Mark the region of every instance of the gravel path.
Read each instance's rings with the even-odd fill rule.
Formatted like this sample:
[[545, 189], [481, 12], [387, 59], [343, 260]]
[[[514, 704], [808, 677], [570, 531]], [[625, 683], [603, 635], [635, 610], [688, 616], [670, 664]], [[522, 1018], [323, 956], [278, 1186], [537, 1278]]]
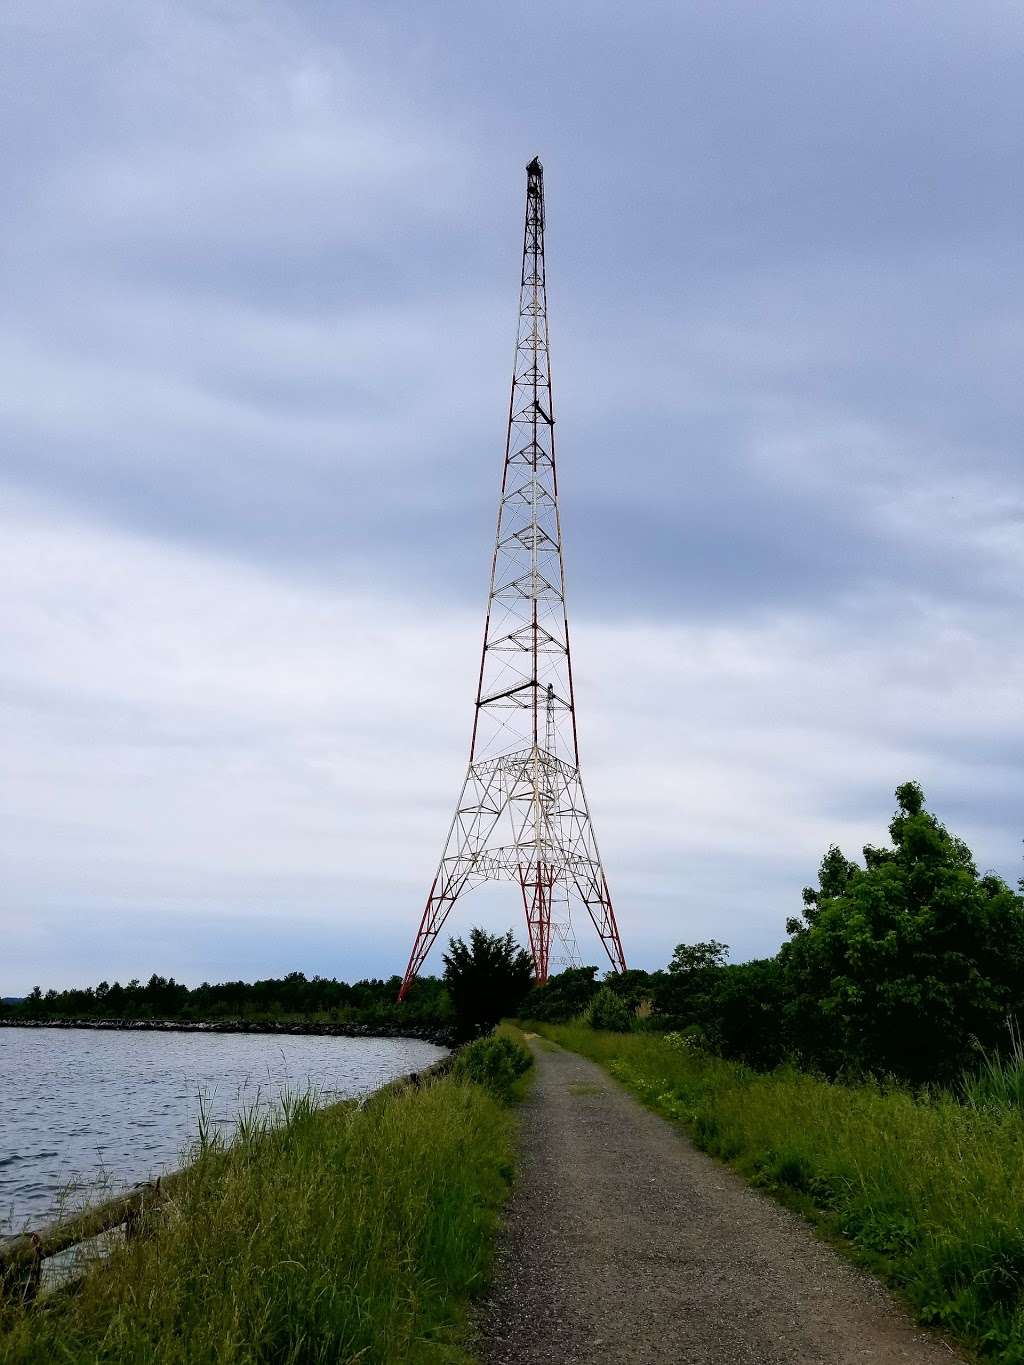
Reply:
[[962, 1357], [915, 1327], [879, 1284], [838, 1258], [799, 1218], [752, 1190], [735, 1174], [700, 1152], [665, 1121], [645, 1109], [594, 1064], [543, 1041], [533, 1040], [538, 1074], [522, 1112], [521, 1170], [501, 1238], [493, 1291], [480, 1310], [478, 1352], [486, 1365], [625, 1365], [629, 1363], [690, 1365], [951, 1365]]

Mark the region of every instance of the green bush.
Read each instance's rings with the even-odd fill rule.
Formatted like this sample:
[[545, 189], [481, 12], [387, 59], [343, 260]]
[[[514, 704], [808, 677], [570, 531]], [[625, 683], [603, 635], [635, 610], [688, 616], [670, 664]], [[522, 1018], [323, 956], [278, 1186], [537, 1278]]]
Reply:
[[453, 1070], [457, 1077], [479, 1084], [501, 1099], [510, 1099], [514, 1096], [516, 1084], [532, 1065], [532, 1056], [526, 1047], [504, 1034], [495, 1034], [469, 1043], [458, 1055]]
[[632, 1021], [632, 1015], [628, 1008], [616, 994], [606, 986], [602, 986], [584, 1012], [583, 1019], [594, 1029], [621, 1032], [629, 1031]]

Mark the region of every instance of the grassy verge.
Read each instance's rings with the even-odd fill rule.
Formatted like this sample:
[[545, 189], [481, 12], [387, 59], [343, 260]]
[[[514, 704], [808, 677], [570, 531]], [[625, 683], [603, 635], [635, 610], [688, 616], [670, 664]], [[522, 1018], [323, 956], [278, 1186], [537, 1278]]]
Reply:
[[514, 1116], [504, 1098], [521, 1079], [491, 1087], [468, 1078], [473, 1063], [461, 1061], [452, 1076], [376, 1099], [364, 1108], [349, 1105], [317, 1110], [308, 1100], [293, 1103], [279, 1122], [244, 1122], [231, 1146], [208, 1145], [140, 1236], [123, 1245], [73, 1292], [46, 1296], [28, 1308], [8, 1309], [0, 1331], [0, 1362], [132, 1362], [177, 1365], [333, 1362], [466, 1362], [468, 1300], [484, 1283], [493, 1233], [512, 1170]]
[[762, 1075], [736, 1064], [695, 1053], [655, 1035], [600, 1033], [582, 1025], [537, 1025], [537, 1031], [605, 1066], [650, 1107], [683, 1125], [700, 1147], [737, 1167], [748, 1179], [796, 1207], [842, 1241], [848, 1251], [900, 1289], [922, 1321], [938, 1325], [987, 1358], [1008, 1365], [1024, 1365], [1024, 1116], [1019, 1106], [995, 1101], [966, 1103], [949, 1094], [916, 1095], [896, 1086], [833, 1084], [790, 1069]]

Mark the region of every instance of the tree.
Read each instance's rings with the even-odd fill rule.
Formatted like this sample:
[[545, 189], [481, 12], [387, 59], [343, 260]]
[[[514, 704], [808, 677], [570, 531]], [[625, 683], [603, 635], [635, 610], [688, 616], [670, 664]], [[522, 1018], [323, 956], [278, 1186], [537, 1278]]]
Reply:
[[517, 1012], [531, 986], [533, 974], [532, 959], [515, 943], [511, 929], [505, 936], [490, 935], [480, 928], [472, 928], [468, 945], [461, 938], [453, 937], [443, 958], [445, 968], [444, 981], [450, 995], [456, 1019], [456, 1027], [461, 1036], [468, 1037], [491, 1028], [504, 1017]]
[[710, 999], [715, 987], [717, 974], [723, 971], [729, 946], [714, 940], [692, 944], [679, 944], [675, 949], [665, 974], [657, 974], [653, 982], [653, 999], [657, 1012], [682, 1025], [696, 1022], [703, 1023], [708, 1012]]
[[596, 966], [568, 968], [553, 975], [544, 985], [536, 986], [524, 1004], [523, 1011], [526, 1017], [542, 1022], [566, 1022], [583, 1013], [598, 990]]
[[635, 1014], [636, 1010], [651, 999], [654, 987], [654, 979], [661, 974], [654, 974], [642, 969], [631, 968], [621, 972], [611, 971], [606, 972], [603, 983], [627, 1008], [631, 1015]]
[[922, 787], [909, 781], [896, 789], [898, 809], [890, 825], [892, 849], [865, 847], [863, 869], [832, 846], [821, 863], [819, 887], [805, 889], [803, 914], [786, 925], [792, 939], [779, 952], [789, 1000], [787, 1011], [791, 1044], [804, 1059], [834, 1072], [846, 1068], [895, 1073], [916, 1080], [947, 1080], [967, 1065], [977, 1046], [997, 1047], [1008, 1015], [1024, 1000], [1024, 901], [994, 874], [979, 875], [968, 847], [925, 809]]
[[667, 969], [670, 974], [680, 977], [724, 965], [729, 951], [728, 945], [715, 940], [709, 940], [690, 945], [680, 944], [676, 946]]

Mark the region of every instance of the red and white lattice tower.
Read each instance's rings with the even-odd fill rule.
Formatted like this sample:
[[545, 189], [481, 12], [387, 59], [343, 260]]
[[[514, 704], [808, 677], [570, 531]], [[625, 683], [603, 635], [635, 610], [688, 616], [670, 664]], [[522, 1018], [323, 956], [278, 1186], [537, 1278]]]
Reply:
[[583, 902], [615, 971], [626, 970], [621, 941], [581, 779], [558, 503], [545, 276], [543, 168], [536, 158], [527, 166], [527, 193], [518, 331], [503, 474], [468, 771], [407, 966], [399, 998], [404, 997], [459, 896], [487, 880], [508, 879], [520, 885], [537, 982], [547, 981], [553, 932], [566, 965], [578, 965], [571, 919], [571, 902]]

